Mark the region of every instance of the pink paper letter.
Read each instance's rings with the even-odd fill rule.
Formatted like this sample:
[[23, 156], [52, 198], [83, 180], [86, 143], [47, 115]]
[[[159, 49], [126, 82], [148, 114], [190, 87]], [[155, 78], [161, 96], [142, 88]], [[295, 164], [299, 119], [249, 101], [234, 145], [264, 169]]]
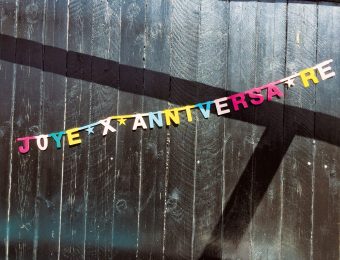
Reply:
[[241, 104], [242, 104], [244, 108], [248, 108], [248, 105], [246, 101], [245, 102], [245, 97], [244, 93], [237, 93], [239, 94], [235, 94], [229, 97], [232, 101], [233, 105], [235, 111], [238, 111], [239, 109], [238, 105]]
[[259, 88], [255, 88], [251, 89], [245, 92], [249, 96], [251, 100], [249, 101], [254, 105], [259, 105], [263, 103], [264, 99], [264, 98], [261, 94], [261, 89]]
[[215, 99], [214, 102], [216, 107], [217, 113], [218, 115], [227, 114], [225, 113], [230, 113], [230, 109], [227, 109], [223, 110], [223, 108], [228, 107], [228, 104], [226, 103], [222, 103], [222, 104], [220, 103], [228, 100], [228, 97], [221, 97], [223, 98]]
[[22, 141], [23, 143], [23, 145], [18, 147], [19, 152], [23, 154], [27, 153], [28, 152], [30, 148], [30, 143], [28, 142], [32, 139], [35, 139], [35, 137], [33, 136], [29, 137], [25, 137], [19, 138], [16, 139], [17, 143], [18, 141]]
[[267, 99], [268, 101], [272, 101], [272, 97], [275, 96], [282, 97], [283, 95], [283, 94], [278, 87], [271, 83], [270, 83], [266, 85], [267, 89]]

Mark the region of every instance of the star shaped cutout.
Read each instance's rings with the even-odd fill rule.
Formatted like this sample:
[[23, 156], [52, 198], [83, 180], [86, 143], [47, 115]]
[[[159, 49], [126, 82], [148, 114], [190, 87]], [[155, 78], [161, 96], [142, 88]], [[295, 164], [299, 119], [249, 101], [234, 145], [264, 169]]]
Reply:
[[125, 118], [121, 118], [117, 120], [119, 123], [119, 125], [126, 125], [126, 119]]
[[86, 130], [88, 133], [88, 135], [93, 134], [94, 134], [94, 127], [90, 126], [92, 127], [88, 127]]
[[290, 79], [286, 79], [288, 80], [283, 83], [288, 86], [286, 87], [289, 88], [295, 85], [294, 80], [293, 78], [288, 78]]

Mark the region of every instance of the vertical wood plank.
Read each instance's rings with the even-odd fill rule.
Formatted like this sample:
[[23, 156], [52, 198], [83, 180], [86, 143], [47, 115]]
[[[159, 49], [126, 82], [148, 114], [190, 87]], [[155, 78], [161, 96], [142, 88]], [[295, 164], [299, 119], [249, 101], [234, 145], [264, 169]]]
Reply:
[[[166, 173], [167, 145], [168, 140], [167, 135], [167, 127], [157, 128], [143, 132], [143, 145], [142, 172], [143, 176], [141, 184], [142, 189], [141, 196], [140, 224], [139, 247], [139, 258], [145, 258], [160, 259], [163, 253], [163, 238], [166, 234], [164, 229], [166, 193]], [[145, 65], [146, 69], [144, 75], [144, 96], [143, 107], [144, 111], [158, 111], [168, 106], [166, 100], [169, 96], [170, 72], [170, 5], [169, 1], [163, 0], [147, 0], [146, 5], [145, 34], [146, 39], [145, 48]]]
[[[37, 195], [37, 207], [39, 216], [39, 220], [38, 224], [39, 228], [37, 235], [38, 242], [37, 249], [37, 257], [45, 259], [50, 258], [57, 258], [59, 243], [59, 229], [60, 225], [59, 220], [62, 181], [63, 167], [62, 157], [63, 149], [57, 150], [53, 142], [50, 139], [48, 149], [40, 153], [40, 176], [39, 189]], [[46, 134], [56, 130], [62, 130], [64, 126], [64, 116], [65, 106], [64, 101], [66, 93], [66, 78], [53, 73], [43, 72], [44, 90], [42, 94], [41, 133]], [[44, 44], [64, 49], [66, 49], [67, 41], [67, 2], [63, 1], [55, 1], [47, 0], [46, 7], [44, 34]], [[66, 72], [66, 50], [56, 55], [51, 53], [51, 49], [45, 46], [44, 51], [44, 69], [49, 69]], [[64, 66], [51, 68], [50, 66], [55, 66], [56, 62]], [[53, 60], [46, 60], [46, 56], [55, 58]]]
[[[222, 259], [222, 226], [220, 226], [217, 233], [215, 229], [223, 213], [224, 201], [224, 144], [224, 127], [225, 119], [214, 114], [210, 115], [209, 119], [205, 119], [198, 111], [197, 120], [197, 149], [196, 163], [197, 167], [196, 180], [196, 210], [194, 213], [196, 217], [195, 228], [196, 235], [194, 238], [194, 259], [197, 259], [200, 255], [202, 259]], [[201, 7], [198, 46], [198, 64], [197, 81], [217, 88], [227, 89], [227, 58], [229, 7], [229, 2], [217, 1], [201, 0]], [[215, 95], [215, 90], [202, 88], [202, 91], [198, 95], [200, 100], [213, 100]], [[205, 246], [210, 243], [208, 250], [205, 250]]]
[[[284, 118], [284, 143], [291, 143], [284, 158], [283, 165], [284, 169], [283, 180], [283, 192], [282, 235], [281, 257], [289, 259], [306, 259], [311, 257], [312, 221], [313, 212], [312, 209], [312, 203], [314, 188], [313, 180], [315, 172], [314, 159], [315, 152], [312, 139], [306, 139], [299, 136], [295, 136], [292, 142], [292, 135], [296, 130], [303, 131], [308, 135], [314, 136], [314, 115], [307, 116], [301, 112], [294, 110], [294, 112], [290, 111], [289, 107], [285, 105]], [[286, 73], [287, 75], [311, 65], [315, 64], [316, 59], [317, 5], [313, 2], [288, 1], [288, 14], [286, 64]], [[297, 78], [295, 86], [286, 91], [285, 100], [286, 105], [304, 108], [313, 111], [315, 100], [315, 85], [305, 89]]]
[[[89, 138], [85, 131], [80, 134], [82, 140], [82, 144], [77, 146], [69, 146], [65, 140], [62, 197], [62, 203], [60, 243], [60, 251], [58, 257], [65, 258], [71, 257], [77, 259], [85, 258], [86, 224], [87, 204], [88, 150]], [[67, 74], [73, 74], [79, 76], [82, 80], [68, 78], [66, 92], [66, 117], [65, 128], [68, 129], [88, 124], [89, 122], [91, 84], [85, 80], [91, 80], [91, 61], [90, 57], [77, 55], [76, 52], [90, 54], [91, 50], [92, 22], [92, 1], [71, 0], [68, 4], [68, 49], [75, 52], [69, 52], [67, 59]]]
[[[196, 157], [197, 137], [196, 133], [197, 125], [197, 119], [195, 111], [193, 111], [193, 122], [187, 122], [186, 115], [181, 112], [181, 123], [178, 127], [170, 126], [170, 152], [166, 222], [166, 236], [165, 253], [166, 257], [191, 258], [195, 257], [194, 242], [196, 234], [196, 212], [195, 207], [197, 202], [195, 198], [196, 192]], [[197, 96], [197, 90], [193, 85], [186, 81], [181, 80], [180, 78], [192, 81], [196, 81], [197, 69], [197, 55], [199, 34], [200, 4], [200, 0], [194, 1], [172, 1], [171, 6], [171, 49], [170, 56], [171, 75], [177, 78], [171, 78], [171, 83], [170, 102], [180, 104], [185, 104], [187, 95], [193, 102]]]
[[[313, 212], [313, 246], [312, 257], [315, 259], [339, 259], [339, 187], [338, 183], [340, 170], [340, 148], [320, 141], [316, 141], [315, 146], [315, 176]], [[331, 66], [336, 73], [339, 74], [340, 63], [340, 44], [339, 40], [340, 36], [340, 8], [339, 4], [332, 4], [325, 2], [320, 2], [318, 9], [318, 22], [317, 57], [318, 63], [329, 59], [333, 59]], [[340, 95], [339, 83], [339, 75], [326, 81], [321, 81], [316, 87], [316, 111], [339, 118], [340, 104], [338, 99]], [[333, 123], [331, 126], [320, 117], [319, 114], [316, 114], [315, 123], [315, 135], [325, 134], [339, 138], [339, 130], [340, 126]]]
[[[40, 171], [38, 167], [38, 150], [34, 142], [31, 142], [32, 147], [30, 153], [24, 155], [20, 154], [17, 149], [18, 145], [15, 145], [15, 150], [13, 150], [12, 169], [11, 205], [10, 212], [9, 258], [15, 258], [22, 259], [33, 258], [34, 254], [34, 250], [35, 220], [36, 216], [35, 207], [35, 201], [37, 189], [37, 181]], [[29, 66], [22, 66], [17, 66], [16, 73], [16, 88], [14, 118], [14, 138], [22, 136], [30, 136], [39, 134], [41, 130], [40, 113], [40, 108], [42, 84], [42, 74], [40, 70]], [[42, 41], [43, 30], [44, 2], [37, 2], [28, 0], [18, 2], [18, 11], [17, 36], [38, 42]], [[30, 45], [22, 41], [16, 47], [16, 62], [23, 60], [27, 60], [29, 65], [42, 67], [42, 47], [38, 45]], [[28, 48], [31, 52], [26, 52]]]
[[[259, 127], [239, 121], [227, 120], [225, 128], [226, 147], [225, 150], [225, 196], [226, 206], [223, 213], [223, 227], [224, 237], [222, 258], [238, 258], [251, 259], [251, 224], [249, 221], [251, 214], [252, 179], [253, 171], [250, 159], [256, 145], [260, 138], [262, 131]], [[257, 2], [238, 2], [230, 1], [230, 8], [228, 62], [228, 90], [238, 92], [252, 88], [255, 84], [256, 62], [256, 22]], [[233, 192], [236, 182], [238, 186], [237, 193]], [[248, 107], [247, 112], [253, 111], [254, 107]], [[242, 120], [242, 110], [237, 112]], [[241, 184], [240, 179], [241, 174], [243, 176]]]
[[[140, 201], [142, 174], [141, 170], [142, 154], [142, 134], [141, 129], [132, 133], [133, 120], [128, 120], [125, 125], [118, 126], [116, 137], [117, 137], [115, 175], [115, 204], [116, 208], [114, 216], [113, 247], [114, 247], [113, 258], [122, 259], [138, 256], [138, 248], [140, 212]], [[139, 69], [144, 67], [144, 51], [145, 1], [126, 0], [121, 2], [121, 31], [120, 66], [119, 77], [120, 81], [117, 106], [117, 114], [131, 114], [143, 111], [143, 99], [144, 79], [143, 70]]]
[[[0, 95], [0, 160], [4, 166], [0, 168], [0, 178], [1, 176], [0, 188], [0, 258], [5, 259], [8, 248], [7, 234], [8, 224], [8, 211], [10, 206], [9, 195], [12, 178], [12, 170], [11, 159], [13, 150], [16, 152], [13, 141], [13, 111], [15, 105], [14, 98], [16, 88], [15, 81], [15, 73], [16, 65], [5, 61], [0, 60], [0, 83], [2, 95]], [[16, 14], [17, 12], [15, 2], [0, 1], [0, 8], [1, 13], [0, 22], [0, 30], [1, 34], [16, 36]], [[9, 56], [13, 61], [15, 58], [15, 41], [10, 42], [2, 35], [0, 41], [0, 56], [2, 57]], [[10, 46], [12, 47], [10, 49], [4, 48]]]
[[[109, 133], [104, 137], [102, 134], [102, 127], [95, 128], [95, 134], [90, 136], [90, 144], [88, 152], [89, 169], [88, 192], [88, 209], [86, 225], [86, 247], [85, 257], [91, 259], [111, 259], [112, 233], [114, 203], [114, 174], [116, 150], [116, 137], [115, 133]], [[117, 86], [118, 82], [119, 69], [118, 65], [110, 61], [119, 60], [120, 42], [120, 5], [119, 1], [103, 2], [93, 1], [92, 32], [92, 49], [91, 54], [102, 59], [92, 58], [92, 77]], [[91, 90], [91, 100], [90, 123], [117, 113], [117, 89], [111, 87], [93, 83]]]
[[[283, 146], [283, 106], [275, 110], [263, 104], [259, 108], [255, 110], [255, 120], [261, 121], [265, 119], [268, 123], [265, 136], [261, 138], [262, 142], [257, 144], [256, 149], [260, 149], [259, 154], [254, 154], [254, 171], [252, 183], [253, 187], [252, 190], [253, 210], [251, 240], [252, 259], [277, 259], [280, 254], [281, 242], [280, 229], [281, 207], [281, 175], [284, 169], [279, 166], [284, 153]], [[256, 80], [255, 85], [260, 86], [278, 79], [285, 77], [285, 60], [286, 38], [286, 3], [281, 1], [262, 1], [258, 3], [257, 16], [257, 49], [256, 72]], [[276, 99], [272, 101], [283, 104], [283, 99]], [[280, 88], [284, 93], [284, 88], [281, 84]]]

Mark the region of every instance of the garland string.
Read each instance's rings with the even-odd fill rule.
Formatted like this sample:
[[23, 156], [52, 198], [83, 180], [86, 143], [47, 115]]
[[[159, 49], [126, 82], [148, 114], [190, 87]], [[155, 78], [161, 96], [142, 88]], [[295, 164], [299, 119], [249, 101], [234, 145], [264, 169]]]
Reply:
[[[134, 119], [132, 130], [134, 131], [139, 128], [146, 129], [152, 129], [156, 126], [160, 128], [164, 126], [164, 118], [166, 127], [167, 126], [180, 124], [180, 112], [185, 112], [188, 123], [193, 120], [191, 110], [194, 109], [199, 109], [202, 115], [205, 119], [209, 118], [212, 105], [215, 105], [216, 112], [218, 116], [226, 114], [231, 112], [231, 108], [235, 111], [239, 111], [240, 107], [248, 108], [247, 97], [251, 104], [255, 106], [262, 104], [266, 98], [267, 101], [272, 101], [273, 97], [280, 98], [284, 96], [280, 89], [276, 86], [281, 84], [286, 85], [288, 89], [295, 85], [294, 80], [299, 76], [303, 86], [306, 88], [310, 87], [310, 81], [318, 85], [319, 79], [325, 80], [335, 76], [335, 73], [329, 65], [334, 60], [330, 59], [320, 63], [312, 67], [304, 69], [285, 78], [267, 84], [259, 87], [255, 87], [249, 90], [231, 95], [227, 97], [223, 97], [210, 101], [179, 107], [169, 108], [164, 110], [152, 112], [123, 115], [114, 115], [90, 124], [44, 135], [19, 137], [15, 141], [23, 143], [18, 147], [18, 151], [23, 154], [28, 153], [30, 149], [30, 141], [35, 140], [39, 149], [43, 151], [47, 149], [49, 143], [48, 138], [53, 140], [57, 149], [61, 148], [61, 141], [64, 135], [66, 135], [69, 146], [81, 144], [80, 132], [84, 130], [87, 131], [88, 135], [94, 134], [94, 128], [101, 125], [104, 127], [102, 135], [106, 136], [109, 131], [113, 133], [117, 131], [111, 124], [111, 120], [116, 120], [120, 126], [126, 126], [126, 121], [130, 119]], [[149, 127], [144, 118], [148, 117]], [[262, 95], [262, 91], [267, 91], [266, 95]], [[318, 77], [316, 71], [318, 72], [319, 78]]]

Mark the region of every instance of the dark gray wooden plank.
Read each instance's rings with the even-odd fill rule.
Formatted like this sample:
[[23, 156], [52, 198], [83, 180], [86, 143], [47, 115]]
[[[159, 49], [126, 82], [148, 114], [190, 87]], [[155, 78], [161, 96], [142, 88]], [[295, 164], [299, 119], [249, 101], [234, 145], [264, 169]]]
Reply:
[[[315, 168], [314, 163], [315, 150], [312, 139], [307, 139], [292, 135], [297, 129], [311, 136], [314, 136], [314, 114], [308, 116], [298, 111], [292, 113], [289, 108], [285, 105], [284, 117], [284, 143], [290, 145], [283, 161], [284, 172], [283, 177], [283, 193], [282, 232], [281, 257], [287, 259], [306, 259], [311, 257], [312, 235], [312, 204], [314, 188], [313, 179], [315, 175]], [[288, 4], [287, 44], [286, 59], [286, 74], [289, 75], [306, 67], [314, 65], [316, 61], [317, 6], [314, 2], [302, 3], [298, 1], [293, 1]], [[285, 104], [286, 105], [305, 108], [309, 110], [313, 110], [315, 101], [315, 86], [313, 85], [309, 88], [304, 88], [299, 79], [295, 79], [296, 86], [286, 91]]]
[[[121, 259], [125, 259], [137, 257], [139, 252], [138, 243], [139, 233], [141, 181], [142, 181], [141, 163], [142, 159], [142, 134], [141, 130], [132, 132], [133, 120], [128, 120], [125, 125], [118, 126], [116, 135], [117, 139], [116, 150], [117, 150], [116, 157], [114, 193], [114, 201], [116, 208], [114, 213], [113, 242], [113, 258]], [[123, 115], [137, 113], [143, 110], [143, 87], [144, 80], [143, 71], [134, 67], [144, 68], [144, 47], [145, 5], [144, 1], [129, 0], [122, 1], [121, 12], [121, 36], [120, 63], [125, 65], [120, 65], [119, 78], [120, 80], [117, 107], [117, 114]], [[137, 95], [129, 93], [132, 89]]]
[[[10, 205], [10, 193], [9, 195], [12, 178], [12, 171], [11, 158], [13, 153], [13, 149], [16, 154], [16, 150], [13, 146], [13, 124], [14, 98], [16, 86], [15, 83], [15, 66], [17, 65], [4, 61], [0, 61], [0, 87], [2, 95], [0, 95], [0, 159], [2, 167], [0, 169], [0, 178], [1, 176], [0, 188], [0, 258], [4, 259], [8, 250], [7, 231], [9, 227], [8, 224], [8, 213]], [[16, 7], [14, 2], [10, 2], [0, 1], [0, 8], [1, 13], [0, 22], [0, 30], [1, 34], [11, 35], [15, 36], [16, 24]], [[11, 59], [15, 59], [15, 41], [8, 42], [1, 39], [0, 49], [1, 55], [10, 56]], [[5, 46], [11, 46], [10, 50], [5, 50]]]
[[[196, 190], [196, 155], [197, 139], [196, 130], [197, 128], [196, 111], [192, 113], [193, 121], [188, 123], [185, 113], [181, 113], [181, 124], [177, 127], [173, 126], [169, 126], [170, 132], [170, 146], [167, 200], [166, 231], [165, 252], [165, 257], [172, 258], [176, 257], [180, 259], [185, 258], [191, 258], [195, 257], [194, 241], [196, 235], [195, 230], [195, 224], [196, 212], [195, 208], [196, 202], [195, 198]], [[183, 78], [187, 80], [195, 81], [197, 73], [197, 55], [199, 34], [200, 0], [193, 1], [171, 1], [171, 51], [170, 56], [171, 75], [177, 78], [171, 78], [171, 89], [169, 102], [174, 103], [186, 103], [188, 96], [195, 103], [197, 95], [195, 86], [186, 81], [179, 79]]]
[[[88, 170], [88, 145], [90, 139], [85, 131], [79, 134], [82, 140], [81, 145], [69, 146], [67, 141], [65, 141], [62, 193], [62, 202], [60, 241], [60, 251], [58, 257], [65, 258], [71, 257], [77, 259], [84, 258], [85, 254], [86, 229]], [[88, 1], [73, 0], [68, 3], [68, 21], [67, 48], [70, 50], [90, 54], [91, 50], [92, 24], [92, 2]], [[66, 118], [65, 129], [68, 129], [88, 124], [89, 123], [91, 83], [81, 80], [68, 78], [67, 82], [66, 111]], [[69, 53], [67, 60], [67, 74], [74, 73], [83, 79], [91, 79], [91, 58], [87, 57], [80, 58], [76, 53]]]
[[[27, 259], [33, 257], [35, 253], [34, 243], [35, 237], [36, 219], [37, 215], [35, 209], [37, 184], [40, 172], [38, 165], [38, 150], [34, 142], [31, 142], [31, 152], [24, 155], [18, 153], [18, 144], [13, 151], [12, 164], [12, 179], [10, 204], [10, 217], [9, 258]], [[27, 66], [17, 66], [16, 71], [16, 88], [14, 116], [14, 138], [25, 136], [38, 135], [41, 129], [40, 114], [42, 83], [42, 75], [41, 70]], [[18, 5], [17, 36], [39, 42], [42, 41], [43, 30], [44, 2], [26, 1], [20, 1]], [[42, 47], [35, 48], [33, 45], [16, 44], [16, 60], [28, 60], [30, 65], [42, 66]], [[31, 52], [25, 52], [31, 48], [35, 49]], [[30, 57], [28, 53], [33, 54]]]
[[[312, 257], [315, 259], [339, 259], [339, 194], [340, 152], [340, 148], [320, 141], [316, 141], [315, 146], [315, 176], [313, 212], [313, 246]], [[317, 54], [318, 63], [329, 59], [333, 59], [331, 66], [336, 73], [339, 74], [340, 60], [340, 44], [339, 40], [340, 36], [340, 6], [323, 2], [320, 2], [318, 9], [318, 23]], [[316, 111], [339, 117], [340, 105], [338, 98], [340, 94], [339, 83], [339, 75], [335, 77], [319, 83], [316, 88]], [[339, 124], [333, 128], [327, 127], [328, 123], [321, 119], [317, 114], [315, 118], [315, 134], [324, 133], [332, 135], [338, 135], [340, 126]]]
[[[167, 138], [168, 129], [166, 127], [160, 128], [156, 127], [143, 132], [143, 144], [142, 171], [143, 177], [141, 181], [142, 191], [140, 197], [141, 203], [140, 216], [139, 257], [144, 258], [159, 259], [163, 254], [164, 237], [166, 234], [164, 229], [166, 194], [166, 178], [167, 142], [170, 142]], [[158, 111], [168, 106], [166, 100], [169, 96], [170, 72], [170, 5], [169, 1], [163, 0], [146, 0], [145, 33], [146, 40], [145, 47], [145, 64], [146, 70], [144, 74], [144, 95], [143, 107], [144, 111]], [[148, 70], [160, 72], [161, 73], [153, 73]], [[150, 95], [156, 98], [148, 97]]]
[[[283, 147], [283, 106], [274, 111], [269, 107], [263, 104], [255, 111], [255, 119], [260, 121], [267, 117], [269, 123], [266, 129], [265, 138], [262, 143], [258, 143], [256, 148], [261, 150], [259, 154], [254, 154], [254, 172], [252, 182], [252, 208], [251, 237], [252, 243], [251, 248], [251, 252], [252, 259], [278, 259], [280, 254], [281, 242], [280, 230], [281, 226], [280, 217], [281, 219], [281, 187], [283, 167], [279, 167], [284, 152]], [[257, 16], [257, 48], [256, 71], [256, 80], [255, 85], [260, 86], [277, 80], [285, 77], [286, 23], [286, 3], [282, 1], [264, 1], [258, 3]], [[272, 101], [283, 104], [283, 99], [276, 99]], [[279, 88], [284, 92], [284, 86], [280, 84]]]
[[[86, 247], [85, 257], [91, 259], [107, 259], [111, 258], [112, 244], [112, 239], [113, 211], [115, 210], [114, 195], [114, 185], [115, 175], [114, 175], [116, 151], [116, 134], [110, 132], [104, 137], [102, 133], [103, 128], [100, 126], [95, 129], [95, 134], [89, 137], [90, 145], [88, 149], [89, 173], [89, 183], [87, 191], [88, 208], [86, 224]], [[92, 47], [91, 55], [109, 60], [119, 60], [120, 44], [120, 5], [119, 1], [103, 2], [93, 1], [92, 32]], [[90, 94], [91, 96], [90, 121], [94, 122], [100, 119], [106, 118], [117, 113], [117, 89], [111, 87], [93, 83]], [[110, 82], [117, 85], [119, 80], [112, 75], [119, 75], [118, 66], [111, 66], [111, 62], [100, 62], [96, 59], [92, 59], [92, 78], [97, 78], [104, 82]]]
[[[218, 227], [218, 233], [215, 229], [222, 215], [224, 204], [224, 149], [225, 145], [224, 132], [224, 127], [225, 119], [213, 114], [206, 120], [198, 110], [196, 119], [197, 121], [196, 171], [195, 212], [195, 223], [194, 252], [194, 260], [200, 256], [205, 259], [221, 259], [223, 246], [222, 227]], [[226, 89], [227, 85], [227, 58], [229, 15], [229, 2], [201, 0], [201, 8], [199, 30], [197, 81], [217, 88]], [[213, 100], [214, 91], [203, 88], [198, 94], [201, 100]], [[207, 249], [205, 248], [208, 243], [212, 244]]]
[[[225, 127], [225, 140], [226, 144], [225, 153], [225, 198], [226, 204], [223, 214], [223, 232], [224, 234], [222, 256], [224, 258], [237, 258], [252, 259], [250, 245], [251, 241], [249, 219], [251, 215], [252, 180], [253, 170], [249, 165], [252, 165], [251, 156], [257, 143], [260, 139], [262, 132], [259, 127], [247, 124], [241, 121], [227, 120]], [[228, 90], [239, 92], [252, 88], [255, 84], [256, 66], [256, 22], [257, 2], [234, 2], [233, 0], [230, 4], [229, 38], [228, 59]], [[242, 111], [237, 111], [240, 117], [243, 118]], [[237, 186], [239, 192], [235, 193], [233, 191]], [[253, 107], [249, 107], [247, 113], [253, 110]], [[240, 182], [240, 175], [244, 176]], [[255, 118], [252, 114], [251, 118]]]
[[[61, 188], [63, 175], [63, 163], [62, 159], [63, 153], [63, 149], [56, 149], [54, 143], [50, 142], [47, 150], [40, 153], [39, 161], [40, 169], [39, 189], [37, 193], [37, 206], [39, 217], [37, 238], [38, 240], [36, 257], [46, 259], [56, 259], [58, 255], [59, 241]], [[63, 129], [64, 125], [64, 114], [65, 108], [64, 101], [66, 93], [66, 78], [52, 73], [44, 72], [43, 77], [44, 89], [42, 93], [41, 122], [41, 134], [46, 134], [54, 131]], [[53, 46], [65, 49], [67, 42], [67, 17], [65, 14], [67, 11], [67, 3], [62, 1], [56, 2], [50, 0], [46, 2], [46, 10], [44, 32], [44, 43]], [[64, 65], [62, 69], [66, 72], [66, 51], [64, 56], [53, 57], [56, 59], [64, 60]], [[56, 64], [54, 60], [48, 60], [44, 59], [44, 68], [50, 64]], [[48, 55], [50, 50], [45, 48], [43, 56]]]

